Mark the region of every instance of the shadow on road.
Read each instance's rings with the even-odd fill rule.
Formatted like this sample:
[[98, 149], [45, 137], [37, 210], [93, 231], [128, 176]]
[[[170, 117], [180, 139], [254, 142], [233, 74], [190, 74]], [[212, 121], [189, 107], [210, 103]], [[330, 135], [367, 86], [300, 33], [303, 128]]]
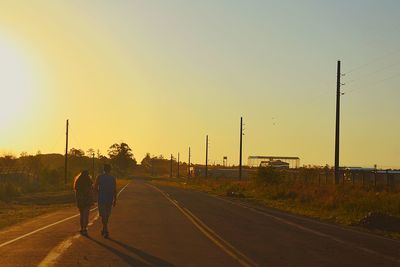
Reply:
[[123, 260], [123, 261], [132, 266], [145, 267], [155, 266], [170, 267], [174, 267], [176, 266], [161, 259], [146, 253], [138, 249], [132, 247], [119, 241], [110, 238], [108, 240], [116, 244], [132, 253], [138, 257], [133, 257], [111, 246], [105, 244], [89, 236], [87, 238], [95, 243], [100, 246], [108, 250]]

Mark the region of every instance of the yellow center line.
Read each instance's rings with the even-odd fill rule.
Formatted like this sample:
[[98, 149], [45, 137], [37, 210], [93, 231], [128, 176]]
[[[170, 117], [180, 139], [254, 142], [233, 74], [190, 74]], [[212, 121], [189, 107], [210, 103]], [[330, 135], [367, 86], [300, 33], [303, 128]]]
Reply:
[[246, 256], [235, 248], [232, 245], [217, 234], [209, 227], [191, 212], [187, 209], [178, 205], [177, 201], [172, 199], [165, 193], [157, 187], [153, 185], [145, 183], [150, 187], [158, 191], [184, 215], [188, 218], [191, 223], [197, 228], [209, 239], [216, 245], [222, 249], [226, 253], [237, 261], [243, 266], [248, 267], [259, 266], [251, 260]]

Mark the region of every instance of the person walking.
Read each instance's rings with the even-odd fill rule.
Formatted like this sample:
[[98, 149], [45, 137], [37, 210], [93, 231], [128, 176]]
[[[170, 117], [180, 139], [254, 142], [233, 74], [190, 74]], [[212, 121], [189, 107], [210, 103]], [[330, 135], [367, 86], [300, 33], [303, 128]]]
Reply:
[[84, 170], [74, 178], [74, 187], [77, 205], [80, 213], [80, 224], [81, 228], [80, 233], [83, 235], [88, 236], [87, 226], [88, 227], [90, 207], [93, 205], [93, 183], [87, 170]]
[[108, 225], [109, 219], [111, 212], [112, 207], [116, 205], [116, 195], [117, 197], [116, 188], [116, 178], [110, 174], [111, 170], [111, 166], [108, 164], [104, 164], [103, 171], [104, 169], [104, 173], [98, 176], [95, 182], [94, 188], [98, 195], [98, 204], [99, 216], [101, 217], [103, 226], [101, 233], [104, 238], [109, 238], [109, 234]]

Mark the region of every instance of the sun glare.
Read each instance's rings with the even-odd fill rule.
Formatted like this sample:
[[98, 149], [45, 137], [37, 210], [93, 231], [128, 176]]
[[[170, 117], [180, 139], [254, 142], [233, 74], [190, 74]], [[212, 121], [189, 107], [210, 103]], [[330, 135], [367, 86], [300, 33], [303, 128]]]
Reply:
[[29, 71], [28, 65], [21, 52], [19, 51], [17, 46], [11, 41], [6, 39], [0, 35], [0, 96], [0, 125], [5, 128], [6, 128], [20, 119], [27, 110], [27, 106], [32, 87], [31, 74]]

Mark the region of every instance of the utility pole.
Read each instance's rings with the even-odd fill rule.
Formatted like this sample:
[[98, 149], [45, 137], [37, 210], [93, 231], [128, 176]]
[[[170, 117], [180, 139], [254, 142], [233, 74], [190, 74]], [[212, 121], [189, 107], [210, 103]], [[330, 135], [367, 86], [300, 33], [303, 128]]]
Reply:
[[170, 164], [170, 178], [172, 178], [172, 176], [173, 170], [172, 172], [173, 164], [173, 156], [171, 153]]
[[151, 158], [151, 176], [154, 177], [155, 175], [155, 171], [154, 160], [155, 162], [154, 158], [155, 157]]
[[178, 155], [177, 164], [178, 162], [177, 169], [177, 178], [180, 178], [180, 154], [178, 151]]
[[95, 179], [95, 154], [93, 151], [92, 156], [92, 179]]
[[69, 131], [68, 133], [69, 129], [69, 121], [67, 118], [66, 123], [66, 139], [65, 156], [65, 164], [64, 177], [64, 181], [66, 185], [67, 183], [67, 177], [68, 173], [67, 175], [68, 169], [68, 139]]
[[206, 135], [206, 156], [205, 171], [205, 176], [207, 179], [208, 175], [208, 135]]
[[242, 145], [243, 129], [243, 119], [241, 116], [240, 121], [240, 147], [239, 164], [239, 180], [243, 179], [242, 178]]
[[339, 60], [337, 63], [337, 82], [336, 103], [336, 119], [335, 140], [335, 165], [334, 169], [335, 173], [335, 184], [339, 184], [340, 180], [339, 164], [339, 151], [340, 145], [339, 141], [340, 131], [340, 111], [341, 83], [341, 63]]
[[189, 147], [188, 162], [188, 178], [192, 177], [191, 176], [191, 148]]

